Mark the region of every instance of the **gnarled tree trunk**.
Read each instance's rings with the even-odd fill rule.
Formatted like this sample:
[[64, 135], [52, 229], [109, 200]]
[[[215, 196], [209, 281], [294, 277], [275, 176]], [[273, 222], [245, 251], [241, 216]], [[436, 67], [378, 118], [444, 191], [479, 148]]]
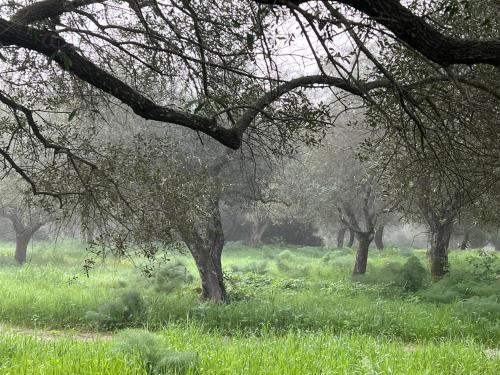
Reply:
[[383, 238], [384, 228], [386, 228], [382, 225], [380, 226], [379, 226], [375, 232], [374, 239], [375, 244], [378, 250], [383, 250], [384, 248]]
[[441, 223], [433, 225], [430, 228], [429, 238], [430, 246], [427, 255], [429, 261], [432, 278], [436, 281], [442, 278], [448, 271], [449, 266], [448, 259], [448, 251], [449, 243], [453, 228], [453, 221], [449, 220], [442, 224]]
[[187, 245], [194, 259], [200, 275], [201, 283], [201, 298], [216, 301], [222, 301], [226, 298], [221, 261], [221, 256], [224, 243], [224, 238], [218, 201], [211, 203], [207, 215], [203, 217], [198, 217], [194, 224], [195, 228], [192, 229], [189, 234], [184, 233], [183, 238]]
[[353, 246], [355, 238], [355, 235], [353, 231], [351, 230], [353, 229], [349, 229], [349, 240], [347, 246], [348, 248], [349, 246], [349, 248]]
[[374, 232], [357, 232], [356, 235], [359, 243], [356, 258], [354, 269], [352, 275], [354, 276], [361, 275], [366, 273], [369, 247], [374, 237]]
[[337, 233], [337, 248], [342, 248], [344, 244], [344, 240], [345, 234], [348, 228], [344, 227], [340, 227]]

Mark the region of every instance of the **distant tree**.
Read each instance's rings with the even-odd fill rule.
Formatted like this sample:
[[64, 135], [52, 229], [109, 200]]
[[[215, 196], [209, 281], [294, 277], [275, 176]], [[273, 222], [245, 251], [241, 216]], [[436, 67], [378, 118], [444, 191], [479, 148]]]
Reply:
[[24, 181], [10, 177], [3, 179], [0, 185], [0, 216], [9, 220], [12, 224], [15, 234], [16, 247], [14, 256], [17, 263], [22, 266], [26, 261], [28, 245], [34, 235], [41, 227], [54, 221], [54, 214], [50, 212], [42, 206], [40, 201], [32, 197]]
[[[358, 241], [358, 251], [353, 275], [365, 274], [367, 265], [368, 249], [374, 238], [377, 229], [385, 213], [379, 196], [376, 171], [371, 170], [370, 163], [361, 161], [358, 154], [359, 148], [364, 140], [364, 132], [347, 127], [337, 127], [321, 146], [316, 149], [304, 151], [304, 155], [289, 170], [285, 175], [284, 195], [289, 195], [288, 199], [293, 202], [296, 211], [302, 214], [306, 219], [326, 227], [337, 227], [337, 244], [342, 247], [344, 238], [346, 232], [352, 233]], [[348, 246], [352, 245], [350, 238]], [[359, 114], [358, 119], [363, 119]]]

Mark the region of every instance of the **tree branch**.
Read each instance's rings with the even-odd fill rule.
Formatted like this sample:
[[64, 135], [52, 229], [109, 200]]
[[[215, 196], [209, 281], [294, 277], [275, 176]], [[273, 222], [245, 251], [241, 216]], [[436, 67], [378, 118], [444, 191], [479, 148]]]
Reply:
[[[427, 23], [420, 17], [414, 14], [407, 8], [400, 4], [400, 0], [336, 0], [330, 2], [335, 2], [349, 6], [363, 13], [385, 27], [393, 33], [395, 37], [423, 55], [428, 59], [442, 66], [447, 66], [455, 64], [487, 64], [500, 67], [500, 40], [484, 40], [460, 39], [443, 34]], [[296, 6], [313, 0], [254, 0], [255, 2], [269, 5]]]
[[56, 18], [63, 14], [63, 13], [70, 12], [80, 7], [92, 4], [104, 2], [106, 0], [75, 0], [71, 1], [63, 0], [43, 0], [29, 5], [18, 10], [10, 20], [16, 23], [29, 24], [51, 18]]

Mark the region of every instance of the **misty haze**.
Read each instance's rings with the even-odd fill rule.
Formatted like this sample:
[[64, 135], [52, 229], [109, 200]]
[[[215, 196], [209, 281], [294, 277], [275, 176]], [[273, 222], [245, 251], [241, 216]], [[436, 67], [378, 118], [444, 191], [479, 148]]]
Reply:
[[0, 0], [0, 375], [104, 374], [108, 375], [217, 374], [305, 375], [310, 374], [500, 374], [500, 2], [489, 0]]

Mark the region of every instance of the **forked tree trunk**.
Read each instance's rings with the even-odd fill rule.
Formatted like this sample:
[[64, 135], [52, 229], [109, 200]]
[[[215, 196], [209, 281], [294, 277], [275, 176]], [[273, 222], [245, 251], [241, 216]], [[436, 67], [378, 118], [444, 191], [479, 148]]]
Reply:
[[18, 235], [16, 235], [16, 240], [15, 259], [19, 265], [23, 265], [26, 261], [27, 257], [27, 250], [28, 244], [32, 236], [33, 235], [29, 232], [24, 232]]
[[358, 241], [358, 247], [354, 269], [352, 273], [353, 277], [367, 273], [366, 272], [369, 247], [374, 237], [373, 232], [358, 232], [356, 234]]
[[464, 237], [460, 245], [460, 249], [462, 250], [466, 250], [468, 248], [469, 236], [469, 231], [467, 230], [465, 230], [464, 235]]
[[257, 221], [256, 222], [252, 222], [251, 229], [249, 244], [251, 246], [256, 246], [262, 244], [262, 237], [269, 225], [269, 221], [265, 221], [261, 222]]
[[224, 238], [218, 202], [216, 202], [211, 208], [208, 216], [197, 218], [192, 234], [183, 236], [183, 237], [194, 259], [200, 275], [201, 283], [201, 298], [216, 301], [223, 301], [226, 297], [221, 261], [221, 256], [224, 243]]
[[448, 257], [448, 251], [449, 243], [453, 228], [453, 222], [450, 221], [443, 224], [439, 224], [431, 226], [429, 235], [430, 245], [427, 255], [429, 261], [432, 279], [436, 281], [442, 278], [447, 273], [449, 268]]
[[374, 239], [375, 244], [378, 250], [382, 250], [384, 249], [383, 236], [384, 230], [384, 226], [382, 225], [383, 226], [379, 226], [375, 232]]
[[343, 248], [345, 235], [347, 228], [345, 227], [340, 227], [337, 233], [337, 248]]
[[349, 240], [347, 246], [348, 247], [352, 247], [354, 243], [355, 237], [354, 233], [350, 228], [349, 231]]

